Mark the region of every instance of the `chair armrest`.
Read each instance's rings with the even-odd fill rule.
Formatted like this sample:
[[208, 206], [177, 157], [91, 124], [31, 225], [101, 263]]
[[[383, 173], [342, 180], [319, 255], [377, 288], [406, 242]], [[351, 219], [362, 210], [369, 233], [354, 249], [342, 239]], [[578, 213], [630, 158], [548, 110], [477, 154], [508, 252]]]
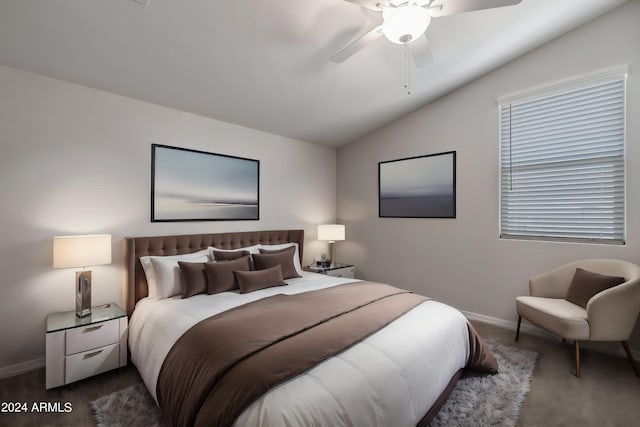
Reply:
[[625, 341], [629, 339], [635, 325], [640, 309], [640, 278], [636, 278], [599, 293], [590, 299], [587, 305], [587, 319], [589, 323], [590, 333], [590, 340], [597, 341]]
[[531, 296], [550, 298], [565, 298], [572, 279], [575, 267], [562, 266], [552, 270], [532, 277], [529, 281], [529, 288]]

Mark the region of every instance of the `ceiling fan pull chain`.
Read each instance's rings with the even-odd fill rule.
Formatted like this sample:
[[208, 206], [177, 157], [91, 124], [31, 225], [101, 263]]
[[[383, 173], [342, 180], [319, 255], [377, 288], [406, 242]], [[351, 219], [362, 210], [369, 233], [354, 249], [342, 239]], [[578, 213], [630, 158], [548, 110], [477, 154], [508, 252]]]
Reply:
[[405, 84], [404, 86], [407, 90], [407, 94], [410, 95], [411, 93], [411, 78], [410, 71], [411, 65], [410, 60], [409, 44], [405, 43], [405, 77]]

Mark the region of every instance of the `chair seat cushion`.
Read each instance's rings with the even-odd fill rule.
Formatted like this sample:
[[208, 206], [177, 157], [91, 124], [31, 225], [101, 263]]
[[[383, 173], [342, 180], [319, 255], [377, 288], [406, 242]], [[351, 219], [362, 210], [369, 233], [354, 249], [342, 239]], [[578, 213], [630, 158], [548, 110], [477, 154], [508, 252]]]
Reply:
[[564, 338], [576, 340], [582, 340], [589, 339], [589, 325], [587, 319], [587, 313], [585, 309], [564, 299], [547, 298], [528, 296], [520, 296], [516, 298], [516, 306], [518, 314], [532, 323], [546, 330]]

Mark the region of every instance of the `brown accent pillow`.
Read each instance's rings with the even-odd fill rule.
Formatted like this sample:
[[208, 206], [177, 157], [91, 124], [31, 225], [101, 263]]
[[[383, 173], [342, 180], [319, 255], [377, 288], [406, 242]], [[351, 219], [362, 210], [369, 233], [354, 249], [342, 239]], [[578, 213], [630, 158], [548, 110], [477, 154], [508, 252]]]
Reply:
[[234, 271], [250, 271], [250, 256], [246, 255], [238, 259], [227, 261], [205, 263], [204, 268], [205, 266], [208, 282], [207, 294], [214, 294], [238, 289], [238, 284], [234, 275]]
[[234, 271], [233, 274], [234, 274], [240, 289], [240, 293], [247, 293], [270, 287], [288, 285], [284, 280], [280, 264], [270, 268], [253, 271]]
[[283, 278], [287, 279], [300, 277], [297, 272], [294, 265], [293, 259], [295, 252], [295, 247], [290, 247], [280, 250], [273, 251], [262, 249], [260, 249], [261, 254], [253, 254], [255, 270], [261, 270], [273, 267], [277, 265], [281, 266]]
[[182, 298], [188, 298], [198, 294], [205, 293], [207, 290], [207, 278], [205, 268], [205, 263], [197, 262], [188, 262], [178, 261], [181, 272], [182, 280]]
[[226, 261], [238, 259], [244, 256], [250, 255], [250, 252], [246, 250], [230, 251], [220, 251], [212, 250], [213, 259], [216, 261]]
[[623, 277], [609, 276], [596, 273], [581, 268], [577, 268], [575, 272], [567, 293], [565, 299], [572, 303], [586, 308], [588, 302], [592, 297], [600, 292], [623, 283], [627, 280]]

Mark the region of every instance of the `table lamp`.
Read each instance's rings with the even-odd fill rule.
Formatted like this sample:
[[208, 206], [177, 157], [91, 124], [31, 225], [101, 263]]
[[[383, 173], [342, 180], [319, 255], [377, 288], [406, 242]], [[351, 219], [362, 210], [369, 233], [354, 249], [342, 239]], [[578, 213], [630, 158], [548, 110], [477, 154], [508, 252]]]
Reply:
[[317, 239], [319, 240], [328, 241], [329, 243], [331, 266], [333, 266], [338, 263], [336, 263], [334, 255], [334, 245], [336, 241], [341, 241], [345, 240], [345, 226], [338, 224], [326, 224], [322, 225], [317, 225]]
[[76, 291], [76, 315], [79, 317], [84, 317], [91, 314], [91, 271], [86, 269], [86, 267], [111, 263], [111, 235], [105, 234], [100, 235], [58, 236], [53, 238], [53, 268], [82, 268], [84, 269], [76, 272], [75, 293]]

